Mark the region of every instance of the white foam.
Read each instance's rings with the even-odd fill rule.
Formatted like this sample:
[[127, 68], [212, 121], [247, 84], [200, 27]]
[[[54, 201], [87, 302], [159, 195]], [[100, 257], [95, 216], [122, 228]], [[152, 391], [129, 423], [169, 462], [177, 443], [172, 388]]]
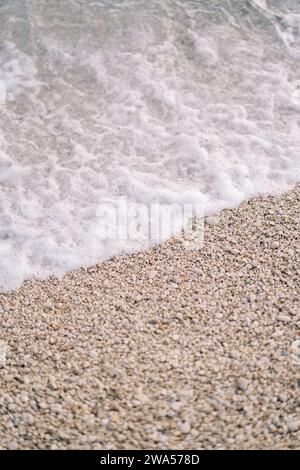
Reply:
[[20, 94], [26, 90], [31, 89], [37, 90], [38, 84], [37, 80], [35, 78], [37, 70], [32, 59], [26, 54], [17, 48], [13, 43], [6, 41], [0, 48], [0, 81], [5, 93], [6, 101], [11, 102], [15, 101]]
[[[104, 240], [101, 207], [117, 207], [121, 198], [128, 200], [130, 223], [134, 225], [138, 204], [166, 204], [165, 217], [170, 204], [175, 204], [173, 233], [181, 227], [176, 206], [191, 203], [196, 205], [199, 217], [227, 207], [231, 207], [256, 194], [278, 194], [290, 188], [300, 180], [300, 110], [295, 87], [299, 77], [299, 63], [288, 55], [286, 45], [274, 37], [274, 24], [250, 4], [248, 15], [241, 15], [239, 2], [228, 2], [228, 10], [218, 8], [218, 2], [124, 0], [120, 2], [86, 1], [83, 9], [81, 1], [41, 2], [34, 0], [28, 6], [27, 18], [21, 18], [19, 38], [9, 34], [9, 25], [5, 30], [6, 43], [0, 30], [0, 80], [4, 81], [9, 96], [6, 105], [0, 107], [0, 292], [18, 288], [25, 279], [64, 275], [68, 270], [90, 265], [114, 255], [147, 248], [154, 242], [141, 235], [138, 239]], [[110, 228], [113, 232], [120, 224], [111, 209]], [[260, 10], [269, 3], [260, 1]]]

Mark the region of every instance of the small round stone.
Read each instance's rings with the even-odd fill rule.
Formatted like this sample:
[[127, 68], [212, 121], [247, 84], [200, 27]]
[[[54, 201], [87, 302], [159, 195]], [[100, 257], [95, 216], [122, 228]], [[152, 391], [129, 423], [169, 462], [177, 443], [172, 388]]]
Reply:
[[288, 422], [287, 427], [288, 427], [288, 431], [292, 433], [297, 431], [300, 430], [300, 419], [296, 420], [295, 420]]
[[10, 450], [17, 450], [18, 447], [16, 442], [11, 442], [7, 445], [7, 449]]
[[191, 430], [191, 426], [189, 422], [183, 422], [182, 424], [181, 422], [180, 429], [181, 433], [186, 434], [190, 433]]
[[207, 224], [211, 226], [215, 226], [219, 224], [219, 220], [215, 217], [213, 216], [209, 216], [205, 218], [206, 225]]
[[248, 387], [248, 384], [246, 379], [242, 377], [239, 377], [237, 381], [237, 385], [238, 389], [243, 390], [241, 391], [246, 391]]

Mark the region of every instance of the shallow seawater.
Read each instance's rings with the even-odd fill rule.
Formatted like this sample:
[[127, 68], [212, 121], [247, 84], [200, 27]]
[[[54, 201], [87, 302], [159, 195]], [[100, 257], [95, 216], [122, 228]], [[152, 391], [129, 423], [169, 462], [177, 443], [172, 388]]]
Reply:
[[[270, 193], [278, 194], [290, 188], [300, 180], [300, 0], [51, 0], [0, 0], [0, 292], [18, 288], [25, 279], [61, 275], [72, 269], [92, 264], [118, 254], [148, 248], [153, 242], [149, 236], [124, 237], [104, 236], [104, 212], [109, 214], [110, 234], [119, 224], [136, 223], [136, 204], [174, 208], [174, 232], [180, 228], [181, 221], [176, 219], [176, 207], [192, 203], [200, 217], [238, 204], [250, 196]], [[120, 201], [126, 202], [129, 213], [125, 216]], [[114, 210], [120, 208], [116, 219]]]

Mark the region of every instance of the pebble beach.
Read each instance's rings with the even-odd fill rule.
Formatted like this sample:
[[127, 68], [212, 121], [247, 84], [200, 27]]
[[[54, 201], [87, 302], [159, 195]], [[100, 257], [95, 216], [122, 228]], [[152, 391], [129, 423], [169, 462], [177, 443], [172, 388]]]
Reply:
[[258, 197], [245, 202], [237, 209], [225, 210], [206, 221], [203, 249], [186, 251], [179, 236], [146, 252], [115, 258], [101, 264], [66, 275], [62, 280], [26, 281], [21, 289], [0, 296], [0, 449], [300, 449], [300, 280], [299, 276], [300, 248], [299, 236], [300, 188], [296, 188], [280, 197]]

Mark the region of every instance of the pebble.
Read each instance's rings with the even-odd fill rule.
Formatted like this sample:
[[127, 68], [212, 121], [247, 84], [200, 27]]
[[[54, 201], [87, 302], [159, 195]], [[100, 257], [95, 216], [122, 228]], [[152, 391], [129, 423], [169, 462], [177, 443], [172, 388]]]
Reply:
[[287, 315], [286, 315], [281, 314], [277, 316], [277, 320], [283, 322], [291, 322], [291, 318]]
[[23, 413], [22, 417], [22, 421], [26, 424], [31, 425], [34, 423], [34, 416], [33, 418], [32, 414], [28, 413]]
[[288, 427], [288, 431], [292, 433], [297, 431], [300, 430], [300, 419], [296, 419], [298, 420], [295, 420], [288, 422], [287, 427]]
[[182, 407], [182, 403], [178, 401], [176, 402], [171, 403], [171, 409], [176, 412], [180, 411], [180, 410]]
[[95, 350], [89, 350], [88, 354], [91, 359], [97, 359], [98, 357], [98, 352]]
[[17, 443], [13, 442], [11, 442], [7, 445], [7, 449], [10, 450], [17, 450], [18, 446], [17, 447]]
[[145, 403], [149, 402], [149, 396], [145, 394], [142, 390], [138, 390], [136, 395], [136, 399], [141, 403]]
[[210, 217], [206, 217], [205, 220], [206, 223], [211, 226], [215, 226], [219, 224], [219, 220], [216, 217], [212, 216], [208, 216]]
[[117, 376], [117, 372], [115, 368], [113, 368], [109, 370], [109, 375], [111, 378], [115, 378]]
[[280, 245], [281, 244], [277, 241], [275, 241], [271, 244], [271, 248], [274, 249], [278, 249]]
[[286, 394], [282, 393], [281, 392], [278, 396], [278, 399], [282, 402], [286, 402], [288, 398]]
[[193, 273], [199, 276], [201, 276], [203, 273], [203, 271], [199, 268], [193, 268]]
[[189, 422], [184, 422], [180, 424], [180, 430], [183, 434], [187, 434], [190, 433], [191, 429], [191, 426]]
[[233, 350], [232, 352], [231, 350], [229, 354], [231, 358], [236, 359], [240, 359], [241, 354], [237, 351]]
[[278, 338], [282, 336], [284, 335], [282, 334], [284, 334], [282, 330], [277, 329], [272, 335], [273, 338]]
[[246, 391], [248, 387], [248, 384], [245, 378], [241, 377], [237, 379], [237, 385], [238, 389], [243, 390], [241, 391]]
[[173, 334], [172, 337], [173, 341], [177, 342], [178, 341], [179, 341], [181, 337], [180, 336], [179, 334]]
[[4, 341], [0, 340], [0, 366], [4, 367], [6, 365], [7, 357], [9, 351], [9, 347], [7, 343]]
[[153, 271], [148, 271], [147, 274], [148, 279], [152, 280], [153, 279], [157, 276], [157, 272], [152, 270]]
[[1, 307], [2, 312], [0, 313], [4, 312], [2, 313], [8, 313], [10, 310], [9, 306], [5, 305]]
[[53, 389], [54, 390], [58, 389], [57, 388], [57, 386], [55, 378], [56, 377], [50, 376], [48, 378], [48, 383], [49, 387]]

